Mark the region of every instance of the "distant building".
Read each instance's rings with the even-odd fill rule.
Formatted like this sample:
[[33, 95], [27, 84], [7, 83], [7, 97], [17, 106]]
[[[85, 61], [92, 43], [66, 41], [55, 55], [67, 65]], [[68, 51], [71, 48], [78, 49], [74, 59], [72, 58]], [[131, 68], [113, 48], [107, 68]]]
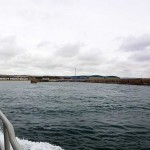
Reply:
[[9, 80], [14, 81], [27, 81], [28, 79], [29, 78], [24, 78], [18, 77], [16, 78], [15, 76], [14, 78], [10, 78]]
[[41, 81], [45, 82], [49, 82], [51, 80], [47, 77], [41, 79], [43, 80]]
[[10, 78], [2, 78], [1, 76], [0, 81], [10, 80], [8, 79]]

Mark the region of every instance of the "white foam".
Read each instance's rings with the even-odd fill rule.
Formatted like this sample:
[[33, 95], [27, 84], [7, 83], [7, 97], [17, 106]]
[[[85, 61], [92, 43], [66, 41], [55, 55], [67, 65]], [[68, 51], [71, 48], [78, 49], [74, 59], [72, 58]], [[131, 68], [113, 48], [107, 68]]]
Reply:
[[[20, 145], [22, 150], [63, 150], [61, 147], [52, 145], [48, 143], [44, 142], [33, 142], [26, 140], [17, 138], [17, 142], [18, 141]], [[4, 141], [3, 138], [3, 134], [0, 130], [0, 140], [3, 144]]]

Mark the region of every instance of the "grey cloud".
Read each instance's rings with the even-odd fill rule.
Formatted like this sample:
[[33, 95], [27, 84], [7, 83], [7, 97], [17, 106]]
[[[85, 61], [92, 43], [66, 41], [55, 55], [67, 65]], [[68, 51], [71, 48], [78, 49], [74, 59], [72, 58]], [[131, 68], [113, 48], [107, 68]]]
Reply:
[[[112, 64], [118, 68], [118, 74], [126, 74], [126, 76], [133, 77], [141, 77], [141, 75], [146, 77], [146, 76], [148, 77], [150, 72], [149, 71], [147, 68], [149, 66], [150, 62], [150, 35], [141, 35], [143, 36], [135, 37], [130, 37], [122, 39], [123, 40], [121, 45], [119, 48], [120, 55], [116, 58]], [[125, 56], [120, 59], [118, 57], [122, 55], [123, 56]], [[138, 73], [139, 72], [141, 73]]]
[[19, 54], [23, 49], [17, 45], [16, 40], [16, 38], [12, 36], [10, 37], [8, 37], [0, 39], [0, 56], [3, 57], [13, 57]]
[[99, 60], [99, 61], [103, 60], [103, 53], [98, 49], [89, 49], [91, 50], [86, 50], [86, 52], [82, 53], [79, 55], [79, 59], [83, 60], [84, 61], [95, 61]]
[[29, 52], [24, 52], [26, 53], [23, 53], [13, 58], [13, 60], [16, 64], [25, 65], [30, 65], [28, 64], [32, 65], [35, 60], [36, 56], [37, 58], [36, 54], [35, 56]]
[[37, 44], [37, 48], [44, 47], [50, 44], [51, 43], [47, 41], [43, 41]]
[[102, 54], [101, 50], [97, 49], [91, 49], [87, 50], [85, 51], [87, 52], [81, 53], [77, 56], [77, 63], [81, 66], [95, 67], [101, 65], [106, 61], [107, 61], [105, 57], [104, 59], [103, 52]]
[[139, 37], [132, 37], [134, 36], [130, 37], [129, 37], [123, 40], [123, 42], [120, 47], [120, 50], [127, 51], [142, 51], [149, 47], [150, 45], [150, 35], [143, 35]]
[[75, 56], [80, 52], [81, 44], [73, 44], [75, 45], [71, 44], [67, 44], [69, 45], [66, 45], [62, 47], [57, 50], [56, 54], [62, 57], [74, 57]]
[[142, 63], [142, 62], [145, 63], [150, 63], [150, 50], [149, 48], [149, 52], [145, 52], [137, 53], [134, 54], [129, 57], [130, 60], [134, 60], [134, 61]]
[[58, 67], [58, 66], [61, 67], [61, 64], [62, 60], [60, 59], [56, 59], [54, 55], [50, 55], [46, 53], [45, 55], [41, 55], [40, 53], [31, 53], [28, 51], [25, 53], [23, 53], [17, 56], [13, 59], [13, 63], [18, 66], [18, 63], [20, 67], [23, 66], [29, 66], [34, 68], [45, 69], [52, 69]]
[[[37, 58], [37, 55], [36, 58], [32, 62], [32, 66], [39, 68], [43, 68], [53, 70], [59, 70], [61, 69], [65, 71], [67, 70], [70, 71], [75, 67], [84, 69], [83, 68], [89, 69], [87, 68], [95, 68], [103, 63], [104, 63], [104, 59], [102, 53], [99, 54], [99, 49], [88, 49], [87, 51], [86, 47], [82, 47], [84, 46], [79, 44], [70, 45], [70, 43], [68, 47], [68, 45], [61, 47], [63, 48], [54, 47], [58, 49], [57, 50], [56, 53], [52, 55], [48, 55], [43, 59]], [[68, 51], [70, 52], [67, 52]]]

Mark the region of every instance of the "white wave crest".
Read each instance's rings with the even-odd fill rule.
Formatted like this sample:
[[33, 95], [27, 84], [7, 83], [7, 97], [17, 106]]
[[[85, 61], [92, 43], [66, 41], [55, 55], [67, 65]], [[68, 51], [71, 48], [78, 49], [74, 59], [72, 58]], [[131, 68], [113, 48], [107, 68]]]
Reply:
[[[18, 141], [20, 145], [22, 150], [63, 150], [61, 147], [52, 145], [48, 143], [44, 142], [34, 142], [22, 139], [17, 138], [17, 142]], [[4, 142], [3, 138], [3, 134], [0, 130], [0, 140], [3, 145]]]

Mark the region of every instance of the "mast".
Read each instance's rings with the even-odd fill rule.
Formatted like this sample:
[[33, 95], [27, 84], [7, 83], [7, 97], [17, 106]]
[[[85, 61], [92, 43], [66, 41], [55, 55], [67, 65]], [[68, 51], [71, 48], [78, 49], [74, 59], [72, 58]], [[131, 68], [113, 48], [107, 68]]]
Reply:
[[76, 75], [76, 66], [75, 68], [75, 77]]

